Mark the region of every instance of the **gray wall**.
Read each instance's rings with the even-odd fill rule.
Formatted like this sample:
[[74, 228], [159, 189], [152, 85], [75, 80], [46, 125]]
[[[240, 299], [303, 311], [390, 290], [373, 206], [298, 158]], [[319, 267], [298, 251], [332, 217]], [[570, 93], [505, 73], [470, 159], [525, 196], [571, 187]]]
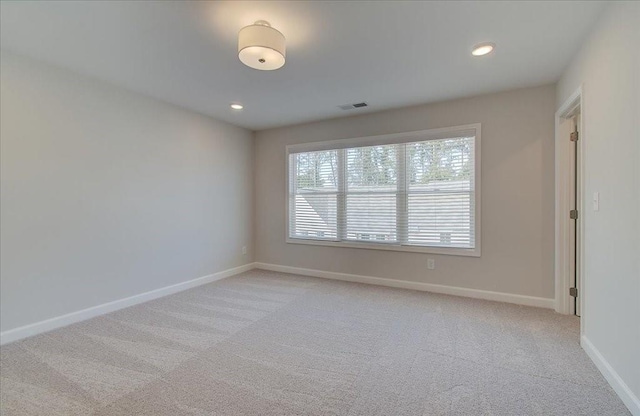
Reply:
[[[585, 267], [582, 274], [585, 294], [583, 315], [584, 335], [604, 357], [636, 396], [636, 402], [640, 396], [640, 125], [640, 2], [616, 2], [611, 5], [607, 13], [596, 26], [593, 33], [566, 71], [558, 84], [557, 104], [558, 109], [578, 87], [583, 86], [583, 133], [581, 138], [584, 149], [585, 178], [584, 183], [586, 208], [583, 213]], [[591, 207], [591, 198], [594, 192], [600, 192], [600, 209], [595, 213]]]
[[[256, 204], [256, 261], [260, 262], [328, 271], [439, 284], [548, 298], [554, 298], [554, 128], [555, 86], [538, 87], [358, 116], [261, 131], [256, 134], [255, 196]], [[290, 144], [348, 138], [468, 124], [482, 122], [482, 258], [477, 258], [375, 250], [313, 246], [285, 243], [286, 186], [285, 169], [285, 146]], [[436, 270], [427, 270], [427, 257], [436, 258]]]
[[[68, 72], [3, 52], [1, 58], [1, 325], [3, 331], [238, 266], [252, 261], [253, 132], [243, 129]], [[250, 248], [247, 257], [240, 254], [243, 244]]]

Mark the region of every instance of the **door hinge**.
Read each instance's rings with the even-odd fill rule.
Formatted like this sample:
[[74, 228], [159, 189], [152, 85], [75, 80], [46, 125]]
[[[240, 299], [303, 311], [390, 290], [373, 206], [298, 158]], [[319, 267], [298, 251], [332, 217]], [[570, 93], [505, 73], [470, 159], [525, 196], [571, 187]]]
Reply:
[[570, 141], [574, 142], [578, 141], [579, 137], [579, 132], [577, 131], [575, 131], [570, 134]]
[[577, 210], [573, 209], [575, 210], [570, 210], [570, 219], [578, 219], [578, 210]]
[[569, 291], [570, 296], [573, 297], [578, 297], [578, 289], [575, 287], [571, 287]]

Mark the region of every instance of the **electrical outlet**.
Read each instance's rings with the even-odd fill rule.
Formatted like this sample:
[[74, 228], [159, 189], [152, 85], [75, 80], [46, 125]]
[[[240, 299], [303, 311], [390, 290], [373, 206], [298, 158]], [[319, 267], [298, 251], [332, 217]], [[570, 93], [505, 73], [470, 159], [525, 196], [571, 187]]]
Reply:
[[247, 248], [248, 247], [244, 246], [242, 248], [242, 254], [245, 255], [247, 254]]
[[435, 268], [435, 260], [430, 258], [428, 259], [427, 260], [427, 269], [432, 270], [436, 269]]

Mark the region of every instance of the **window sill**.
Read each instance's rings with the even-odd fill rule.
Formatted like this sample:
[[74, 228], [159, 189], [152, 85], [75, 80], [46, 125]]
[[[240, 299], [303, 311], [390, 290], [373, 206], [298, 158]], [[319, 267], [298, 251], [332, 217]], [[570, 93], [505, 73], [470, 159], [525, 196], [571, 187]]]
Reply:
[[405, 252], [424, 253], [456, 256], [481, 257], [481, 253], [479, 245], [475, 249], [456, 248], [450, 248], [426, 246], [418, 246], [391, 244], [377, 243], [351, 242], [324, 240], [320, 240], [296, 238], [287, 238], [286, 241], [289, 244], [297, 244], [336, 247], [375, 250], [398, 251]]

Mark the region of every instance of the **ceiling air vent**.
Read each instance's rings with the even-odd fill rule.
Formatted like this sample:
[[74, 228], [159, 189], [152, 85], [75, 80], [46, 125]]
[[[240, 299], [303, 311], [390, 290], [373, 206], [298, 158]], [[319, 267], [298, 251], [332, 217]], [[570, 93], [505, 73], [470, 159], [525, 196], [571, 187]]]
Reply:
[[343, 105], [339, 105], [338, 107], [343, 110], [349, 110], [366, 107], [368, 106], [368, 104], [364, 102], [359, 102], [361, 103], [347, 104]]

